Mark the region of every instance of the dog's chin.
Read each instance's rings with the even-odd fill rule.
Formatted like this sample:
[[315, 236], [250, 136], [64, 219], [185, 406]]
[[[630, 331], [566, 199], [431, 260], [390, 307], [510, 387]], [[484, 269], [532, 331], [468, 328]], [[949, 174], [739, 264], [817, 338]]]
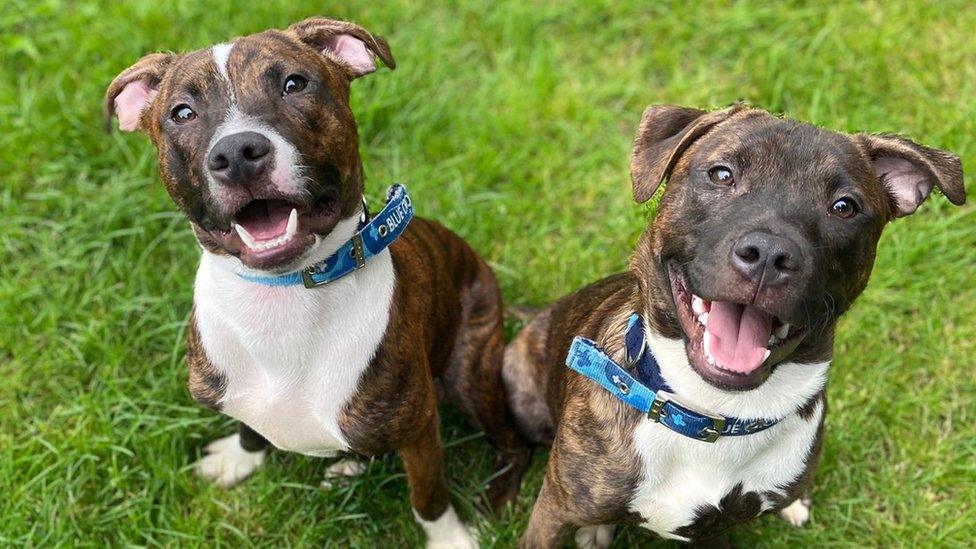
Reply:
[[[785, 361], [794, 351], [806, 335], [806, 329], [788, 324], [773, 315], [750, 304], [723, 301], [720, 296], [704, 296], [696, 294], [686, 275], [674, 264], [668, 264], [667, 269], [678, 319], [685, 337], [685, 345], [690, 365], [706, 382], [720, 389], [732, 391], [745, 391], [757, 388], [767, 380], [777, 365]], [[729, 324], [738, 312], [740, 325], [731, 330]], [[722, 342], [717, 334], [734, 341]], [[739, 342], [728, 336], [734, 332]]]
[[291, 272], [301, 267], [304, 259], [314, 246], [332, 231], [340, 219], [338, 202], [330, 198], [322, 198], [310, 204], [297, 200], [292, 201], [286, 198], [252, 199], [234, 213], [229, 229], [216, 229], [208, 232], [225, 252], [239, 259], [244, 266], [250, 269], [274, 273]]

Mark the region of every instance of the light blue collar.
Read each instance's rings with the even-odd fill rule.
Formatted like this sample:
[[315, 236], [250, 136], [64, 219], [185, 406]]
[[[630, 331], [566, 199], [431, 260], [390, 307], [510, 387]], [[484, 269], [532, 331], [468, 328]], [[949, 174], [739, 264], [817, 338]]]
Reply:
[[366, 262], [386, 249], [401, 235], [413, 217], [414, 213], [412, 204], [405, 187], [395, 183], [387, 192], [387, 203], [381, 211], [370, 220], [365, 209], [363, 221], [355, 234], [333, 254], [324, 260], [301, 271], [277, 276], [257, 276], [238, 273], [238, 276], [251, 282], [269, 286], [280, 286], [303, 285], [307, 288], [312, 288], [329, 283], [365, 266]]
[[648, 418], [681, 435], [704, 442], [715, 442], [719, 437], [740, 436], [763, 431], [779, 423], [780, 419], [742, 419], [734, 417], [725, 417], [698, 411], [677, 401], [671, 388], [661, 375], [660, 367], [648, 346], [643, 322], [637, 313], [630, 316], [625, 342], [629, 366], [633, 366], [638, 380], [606, 354], [594, 341], [579, 336], [575, 337], [566, 360], [567, 367], [596, 382], [615, 397], [646, 414]]

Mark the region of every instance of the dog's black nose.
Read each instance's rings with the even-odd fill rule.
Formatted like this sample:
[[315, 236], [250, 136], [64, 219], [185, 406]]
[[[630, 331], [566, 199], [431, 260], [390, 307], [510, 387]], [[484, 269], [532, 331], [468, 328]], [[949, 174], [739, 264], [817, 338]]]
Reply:
[[797, 274], [802, 267], [802, 259], [799, 247], [796, 243], [789, 239], [759, 231], [755, 231], [742, 236], [733, 247], [731, 257], [732, 265], [749, 280], [755, 282], [761, 282], [766, 286], [772, 286], [784, 284]]
[[246, 184], [262, 176], [272, 162], [273, 155], [270, 154], [273, 149], [271, 141], [263, 135], [256, 132], [247, 131], [226, 136], [220, 139], [213, 147], [207, 160], [207, 165], [214, 178], [219, 182], [227, 184]]

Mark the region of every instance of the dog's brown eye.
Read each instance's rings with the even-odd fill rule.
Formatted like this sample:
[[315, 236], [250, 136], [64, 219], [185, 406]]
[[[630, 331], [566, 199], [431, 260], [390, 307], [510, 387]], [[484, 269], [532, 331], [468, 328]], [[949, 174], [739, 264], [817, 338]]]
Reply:
[[291, 75], [287, 78], [282, 91], [283, 95], [293, 94], [301, 91], [305, 89], [308, 83], [307, 79], [297, 74], [295, 75]]
[[187, 104], [180, 104], [172, 109], [170, 117], [175, 123], [182, 124], [191, 121], [196, 118], [196, 114]]
[[708, 172], [709, 177], [713, 183], [725, 186], [732, 186], [735, 182], [731, 171], [729, 168], [722, 166], [718, 166], [710, 169]]
[[844, 197], [839, 199], [833, 203], [830, 210], [833, 215], [846, 219], [853, 217], [859, 210], [857, 203], [852, 199], [848, 197]]

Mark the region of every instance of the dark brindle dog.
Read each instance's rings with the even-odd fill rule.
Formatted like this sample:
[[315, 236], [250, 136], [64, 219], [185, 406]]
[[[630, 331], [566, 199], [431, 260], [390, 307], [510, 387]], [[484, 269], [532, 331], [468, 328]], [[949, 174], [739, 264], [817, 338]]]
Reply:
[[[271, 30], [188, 54], [151, 54], [120, 74], [107, 90], [106, 114], [117, 113], [121, 129], [145, 131], [157, 146], [160, 171], [167, 190], [187, 216], [203, 250], [188, 337], [189, 389], [196, 399], [241, 421], [240, 433], [212, 443], [197, 470], [204, 476], [228, 487], [249, 475], [264, 460], [268, 440], [279, 448], [322, 457], [345, 451], [369, 456], [398, 451], [405, 465], [413, 507], [431, 546], [466, 547], [476, 544], [451, 507], [443, 473], [435, 384], [483, 430], [500, 452], [500, 464], [506, 467], [487, 492], [495, 509], [515, 495], [529, 456], [507, 407], [501, 374], [503, 343], [501, 296], [487, 264], [459, 237], [432, 221], [415, 219], [396, 241], [413, 210], [401, 187], [391, 192], [389, 205], [373, 220], [366, 219], [356, 124], [348, 104], [351, 81], [376, 69], [374, 54], [392, 69], [395, 63], [386, 42], [354, 24], [314, 17], [281, 31]], [[343, 460], [328, 469], [332, 475], [356, 474], [362, 467], [355, 461]]]
[[806, 494], [818, 460], [826, 404], [825, 387], [836, 323], [867, 284], [883, 227], [894, 218], [911, 214], [936, 186], [954, 205], [965, 202], [961, 164], [957, 157], [895, 136], [845, 135], [739, 106], [716, 112], [657, 105], [643, 113], [630, 164], [636, 201], [647, 202], [664, 179], [669, 180], [656, 216], [637, 244], [629, 272], [601, 280], [559, 301], [538, 315], [506, 350], [505, 376], [519, 420], [537, 441], [554, 440], [548, 471], [522, 543], [528, 547], [554, 547], [571, 526], [581, 526], [576, 539], [583, 546], [607, 546], [615, 524], [639, 524], [661, 537], [697, 541], [726, 541], [727, 528], [774, 510], [797, 526], [807, 521], [810, 504]]

